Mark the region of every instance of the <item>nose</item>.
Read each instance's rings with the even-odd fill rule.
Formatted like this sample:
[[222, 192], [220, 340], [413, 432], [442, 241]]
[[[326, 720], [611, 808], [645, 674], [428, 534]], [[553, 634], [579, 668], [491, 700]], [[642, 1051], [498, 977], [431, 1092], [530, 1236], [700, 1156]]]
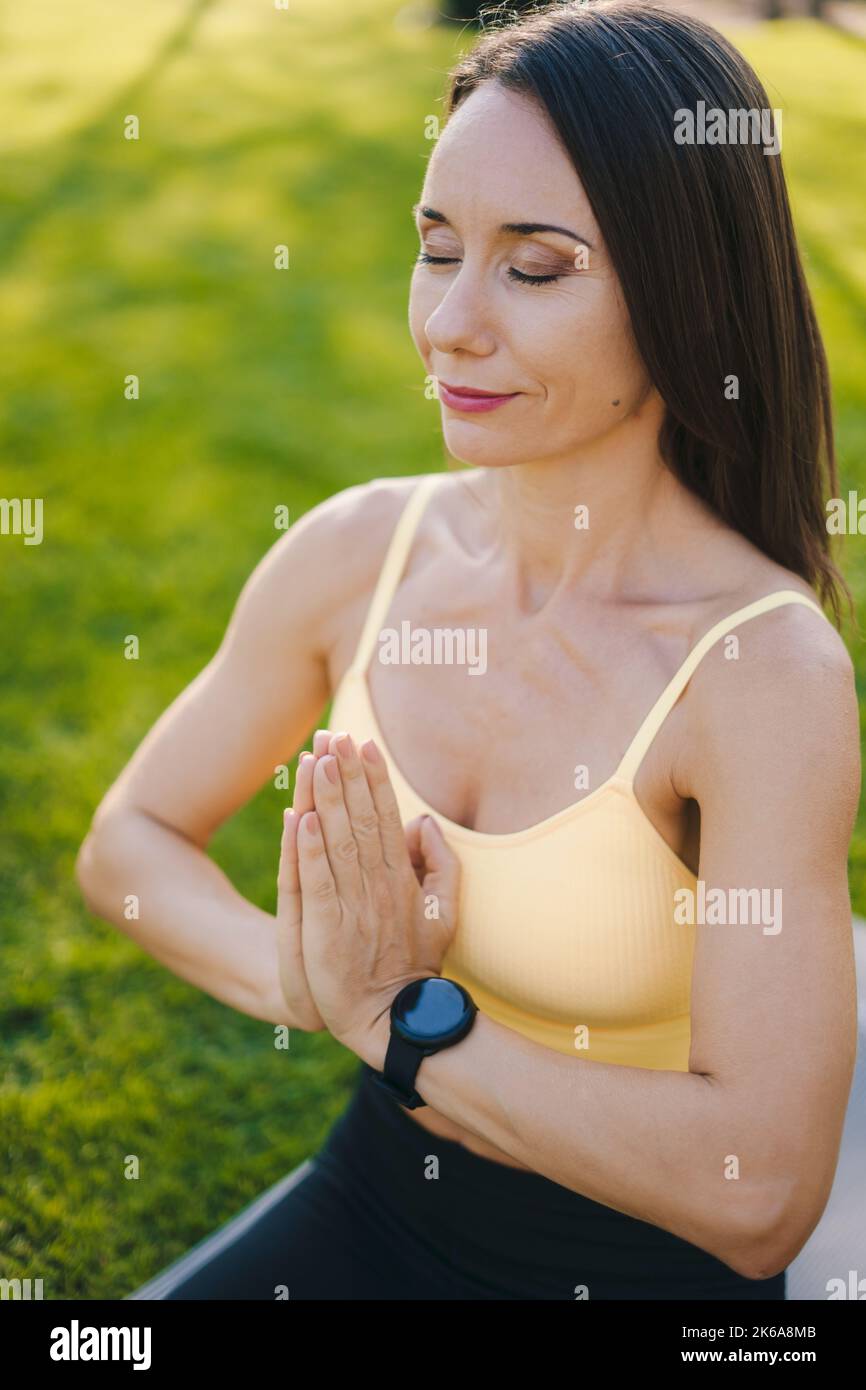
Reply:
[[425, 333], [432, 350], [445, 354], [464, 350], [480, 356], [486, 355], [494, 350], [496, 341], [491, 320], [490, 289], [486, 288], [481, 274], [469, 269], [465, 261], [457, 269], [438, 305], [429, 316], [425, 324]]

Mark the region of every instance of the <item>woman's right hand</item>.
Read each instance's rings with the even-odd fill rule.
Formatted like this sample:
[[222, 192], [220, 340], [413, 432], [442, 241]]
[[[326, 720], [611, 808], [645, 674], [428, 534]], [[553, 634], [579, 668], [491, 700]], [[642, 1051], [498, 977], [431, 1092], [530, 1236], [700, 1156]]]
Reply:
[[313, 797], [313, 774], [317, 759], [329, 751], [331, 732], [319, 729], [314, 736], [312, 753], [305, 752], [300, 756], [295, 782], [292, 809], [285, 811], [278, 876], [277, 917], [278, 956], [281, 989], [292, 1021], [290, 1025], [305, 1031], [323, 1031], [327, 1026], [319, 1013], [308, 985], [303, 957], [302, 946], [300, 903], [301, 899], [297, 870], [297, 855], [288, 852], [296, 837], [300, 816], [315, 809]]

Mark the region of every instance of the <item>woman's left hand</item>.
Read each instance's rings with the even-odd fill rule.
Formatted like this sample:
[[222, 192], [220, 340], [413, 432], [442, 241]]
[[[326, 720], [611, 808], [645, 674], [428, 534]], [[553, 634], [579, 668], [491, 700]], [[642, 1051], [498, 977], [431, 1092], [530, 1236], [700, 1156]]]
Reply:
[[285, 886], [281, 910], [300, 921], [304, 964], [310, 991], [329, 1031], [376, 1070], [382, 1069], [390, 1031], [389, 1008], [400, 987], [421, 977], [438, 975], [456, 924], [460, 866], [431, 816], [421, 816], [404, 828], [384, 759], [371, 739], [358, 752], [348, 734], [329, 736], [329, 751], [317, 757], [313, 777], [314, 812], [285, 814], [292, 833], [284, 836], [283, 853], [289, 860], [280, 876]]

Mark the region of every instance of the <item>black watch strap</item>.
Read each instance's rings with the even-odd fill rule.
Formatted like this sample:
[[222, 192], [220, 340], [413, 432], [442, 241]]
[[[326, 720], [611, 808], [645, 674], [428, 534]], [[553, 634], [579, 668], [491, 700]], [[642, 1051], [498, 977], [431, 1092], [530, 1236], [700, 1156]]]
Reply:
[[465, 988], [457, 982], [441, 976], [428, 976], [409, 982], [400, 989], [392, 1002], [390, 1014], [390, 1035], [382, 1072], [374, 1075], [376, 1084], [405, 1108], [414, 1109], [427, 1104], [415, 1088], [417, 1072], [424, 1059], [460, 1041], [472, 1027], [478, 1008]]
[[409, 1043], [392, 1031], [387, 1049], [383, 1073], [373, 1072], [373, 1080], [394, 1099], [410, 1110], [427, 1104], [415, 1089], [414, 1083], [421, 1062], [428, 1053]]

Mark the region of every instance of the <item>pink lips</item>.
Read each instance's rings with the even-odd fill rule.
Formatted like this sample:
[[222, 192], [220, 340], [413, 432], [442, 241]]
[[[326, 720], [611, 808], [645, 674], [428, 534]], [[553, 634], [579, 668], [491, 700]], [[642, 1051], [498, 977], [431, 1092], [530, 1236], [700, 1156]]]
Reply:
[[448, 407], [462, 412], [477, 413], [494, 410], [520, 393], [512, 393], [500, 395], [468, 387], [453, 387], [440, 380], [438, 384], [439, 398]]

